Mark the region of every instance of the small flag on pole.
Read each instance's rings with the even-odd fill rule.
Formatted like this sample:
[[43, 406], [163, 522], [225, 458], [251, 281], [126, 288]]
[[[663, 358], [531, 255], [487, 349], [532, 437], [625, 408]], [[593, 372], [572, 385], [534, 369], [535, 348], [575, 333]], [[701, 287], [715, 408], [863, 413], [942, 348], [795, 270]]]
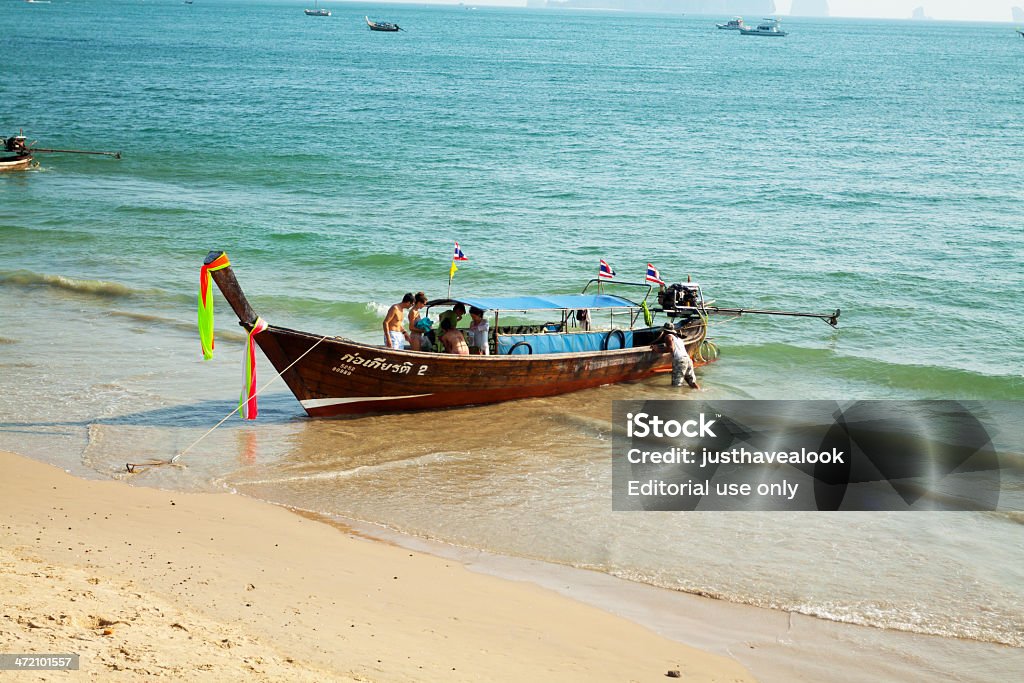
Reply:
[[616, 273], [604, 259], [600, 260], [599, 273], [599, 279], [613, 279]]
[[449, 282], [448, 293], [450, 297], [452, 279], [455, 273], [458, 269], [456, 265], [456, 261], [468, 262], [468, 259], [460, 248], [459, 243], [455, 241], [454, 246], [454, 250], [449, 273]]
[[652, 264], [648, 263], [647, 266], [647, 271], [645, 281], [663, 286], [666, 283], [661, 279], [659, 271]]

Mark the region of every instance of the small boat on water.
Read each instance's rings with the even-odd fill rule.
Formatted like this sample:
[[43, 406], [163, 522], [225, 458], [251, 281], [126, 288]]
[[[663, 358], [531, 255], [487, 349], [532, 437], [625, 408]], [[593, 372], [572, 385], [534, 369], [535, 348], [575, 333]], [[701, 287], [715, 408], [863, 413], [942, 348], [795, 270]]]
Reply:
[[723, 24], [716, 24], [718, 29], [725, 30], [741, 30], [746, 28], [742, 17], [738, 16], [733, 19]]
[[366, 15], [365, 20], [368, 26], [371, 31], [396, 32], [402, 30], [397, 24], [389, 22], [372, 22]]
[[0, 172], [26, 170], [33, 167], [35, 163], [31, 154], [26, 155], [17, 155], [0, 157]]
[[0, 172], [26, 170], [32, 167], [35, 163], [31, 152], [26, 143], [26, 138], [22, 135], [17, 135], [9, 138], [0, 138], [0, 144], [7, 156], [0, 157]]
[[323, 8], [319, 8], [318, 0], [316, 0], [314, 9], [304, 9], [305, 15], [310, 16], [317, 16], [330, 17], [331, 15], [330, 10]]
[[1017, 29], [1019, 30], [1015, 31], [1023, 38], [1024, 38], [1024, 30]]
[[[706, 301], [697, 283], [674, 284], [657, 294], [658, 307], [648, 308], [647, 299], [654, 289], [650, 284], [617, 282], [644, 297], [639, 301], [601, 291], [601, 280], [591, 280], [579, 295], [489, 297], [461, 296], [428, 301], [424, 314], [429, 319], [431, 308], [478, 307], [490, 318], [487, 342], [490, 355], [464, 355], [385, 348], [333, 335], [321, 335], [268, 324], [257, 316], [243, 292], [224, 251], [210, 251], [203, 265], [245, 328], [311, 417], [437, 409], [554, 395], [621, 382], [638, 380], [671, 370], [672, 361], [663, 326], [655, 323], [655, 316], [663, 315], [669, 327], [680, 335], [696, 366], [717, 360], [717, 347], [706, 339], [708, 315], [758, 313], [819, 317], [835, 327], [839, 314], [792, 313], [719, 308]], [[596, 281], [598, 292], [587, 292]]]
[[740, 29], [741, 35], [749, 35], [775, 37], [783, 37], [787, 35], [787, 31], [782, 31], [779, 26], [781, 20], [774, 18], [765, 18], [754, 29], [744, 28]]
[[0, 138], [0, 152], [6, 152], [9, 156], [0, 157], [0, 172], [24, 170], [37, 167], [38, 163], [34, 161], [33, 155], [37, 153], [66, 153], [111, 156], [120, 160], [121, 152], [88, 151], [82, 150], [37, 148], [34, 142], [28, 145], [26, 137], [21, 133], [17, 134], [8, 138]]

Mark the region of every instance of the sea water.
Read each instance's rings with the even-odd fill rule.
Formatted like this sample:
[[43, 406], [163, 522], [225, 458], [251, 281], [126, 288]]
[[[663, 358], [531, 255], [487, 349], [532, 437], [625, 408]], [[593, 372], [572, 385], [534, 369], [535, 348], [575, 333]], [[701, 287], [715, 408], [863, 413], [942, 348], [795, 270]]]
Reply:
[[[689, 397], [660, 378], [546, 399], [430, 413], [310, 421], [280, 382], [266, 391], [255, 423], [233, 419], [195, 443], [237, 404], [243, 334], [218, 292], [216, 359], [202, 363], [194, 325], [199, 266], [209, 249], [225, 249], [252, 304], [270, 323], [380, 343], [382, 313], [408, 290], [445, 295], [453, 240], [468, 254], [452, 281], [453, 292], [497, 295], [579, 291], [605, 258], [624, 280], [641, 280], [650, 261], [672, 282], [692, 277], [721, 305], [823, 312], [842, 308], [839, 330], [812, 319], [746, 317], [710, 327], [722, 361], [699, 370], [703, 398], [918, 399], [1024, 400], [1024, 228], [1024, 45], [1007, 25], [792, 19], [786, 39], [767, 41], [714, 30], [714, 17], [339, 4], [330, 19], [305, 17], [298, 2], [208, 0], [191, 4], [100, 0], [90, 3], [10, 4], [0, 76], [0, 136], [24, 132], [41, 147], [121, 151], [124, 158], [39, 154], [39, 169], [0, 176], [0, 445], [94, 477], [121, 476], [125, 463], [167, 458], [190, 448], [178, 467], [153, 469], [130, 479], [135, 484], [240, 493], [444, 542], [585, 567], [657, 586], [876, 627], [1024, 647], [1022, 513], [861, 514], [611, 513], [610, 474], [611, 400]], [[370, 33], [362, 23], [365, 13], [400, 23], [401, 34]], [[274, 376], [261, 358], [261, 380]]]

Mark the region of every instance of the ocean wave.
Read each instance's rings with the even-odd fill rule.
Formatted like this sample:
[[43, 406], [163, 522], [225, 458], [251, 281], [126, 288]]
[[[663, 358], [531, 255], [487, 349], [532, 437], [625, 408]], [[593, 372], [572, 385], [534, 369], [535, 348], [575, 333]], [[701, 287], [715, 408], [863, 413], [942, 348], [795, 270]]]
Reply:
[[304, 482], [343, 479], [387, 472], [399, 469], [451, 462], [469, 457], [468, 453], [441, 453], [435, 452], [409, 458], [368, 465], [362, 465], [346, 470], [332, 470], [300, 475], [225, 483], [231, 487], [270, 485], [294, 482]]
[[106, 298], [127, 298], [152, 294], [155, 290], [140, 290], [115, 282], [100, 280], [77, 279], [61, 275], [45, 274], [22, 270], [14, 271], [0, 272], [0, 285], [25, 286], [44, 286], [60, 290]]
[[1012, 623], [1002, 621], [996, 615], [990, 622], [982, 623], [972, 619], [957, 620], [941, 615], [907, 610], [902, 606], [873, 601], [846, 603], [831, 601], [812, 602], [796, 600], [792, 601], [769, 595], [752, 595], [724, 590], [714, 590], [691, 585], [681, 585], [653, 577], [644, 572], [624, 569], [610, 569], [592, 566], [576, 565], [582, 568], [605, 572], [622, 579], [723, 601], [801, 614], [830, 621], [890, 630], [994, 643], [1014, 647], [1024, 647], [1024, 635], [1014, 630]]
[[[187, 331], [193, 332], [197, 330], [196, 321], [183, 321], [158, 315], [125, 311], [114, 310], [108, 312], [108, 315], [125, 318], [143, 323], [147, 325], [168, 326]], [[215, 339], [236, 342], [246, 342], [247, 336], [244, 332], [220, 329], [215, 329]]]
[[960, 399], [1019, 400], [1024, 396], [1024, 377], [1017, 375], [994, 375], [949, 367], [908, 363], [900, 364], [874, 358], [840, 354], [828, 349], [813, 349], [782, 343], [770, 343], [757, 345], [730, 344], [723, 348], [723, 355], [740, 356], [778, 367], [800, 367], [802, 372], [821, 376], [836, 375], [844, 378], [879, 384], [891, 389], [908, 390], [936, 397], [949, 397], [952, 390]]

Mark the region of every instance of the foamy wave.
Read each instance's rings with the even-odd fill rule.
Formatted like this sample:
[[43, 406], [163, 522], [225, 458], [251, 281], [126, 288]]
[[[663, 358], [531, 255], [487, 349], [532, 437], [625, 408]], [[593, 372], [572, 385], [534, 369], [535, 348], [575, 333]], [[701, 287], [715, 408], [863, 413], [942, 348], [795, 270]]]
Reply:
[[371, 465], [364, 465], [345, 470], [321, 472], [312, 474], [278, 478], [232, 482], [230, 486], [250, 486], [312, 481], [342, 479], [405, 468], [455, 461], [467, 457], [467, 453], [430, 453], [421, 456]]
[[383, 304], [375, 302], [368, 302], [365, 306], [367, 312], [376, 316], [385, 316], [391, 306]]
[[852, 604], [824, 601], [820, 602], [792, 601], [769, 595], [755, 595], [705, 588], [685, 582], [680, 583], [661, 580], [642, 571], [576, 565], [583, 568], [605, 572], [627, 580], [723, 601], [800, 614], [830, 621], [890, 630], [995, 643], [1015, 647], [1024, 647], [1024, 637], [997, 619], [992, 623], [984, 623], [971, 619], [951, 619], [946, 615], [909, 611], [900, 606], [868, 601]]
[[0, 283], [14, 285], [43, 285], [62, 290], [91, 295], [112, 298], [131, 297], [149, 292], [133, 289], [120, 283], [98, 280], [91, 280], [77, 279], [59, 275], [43, 274], [20, 270], [15, 272], [0, 273]]

